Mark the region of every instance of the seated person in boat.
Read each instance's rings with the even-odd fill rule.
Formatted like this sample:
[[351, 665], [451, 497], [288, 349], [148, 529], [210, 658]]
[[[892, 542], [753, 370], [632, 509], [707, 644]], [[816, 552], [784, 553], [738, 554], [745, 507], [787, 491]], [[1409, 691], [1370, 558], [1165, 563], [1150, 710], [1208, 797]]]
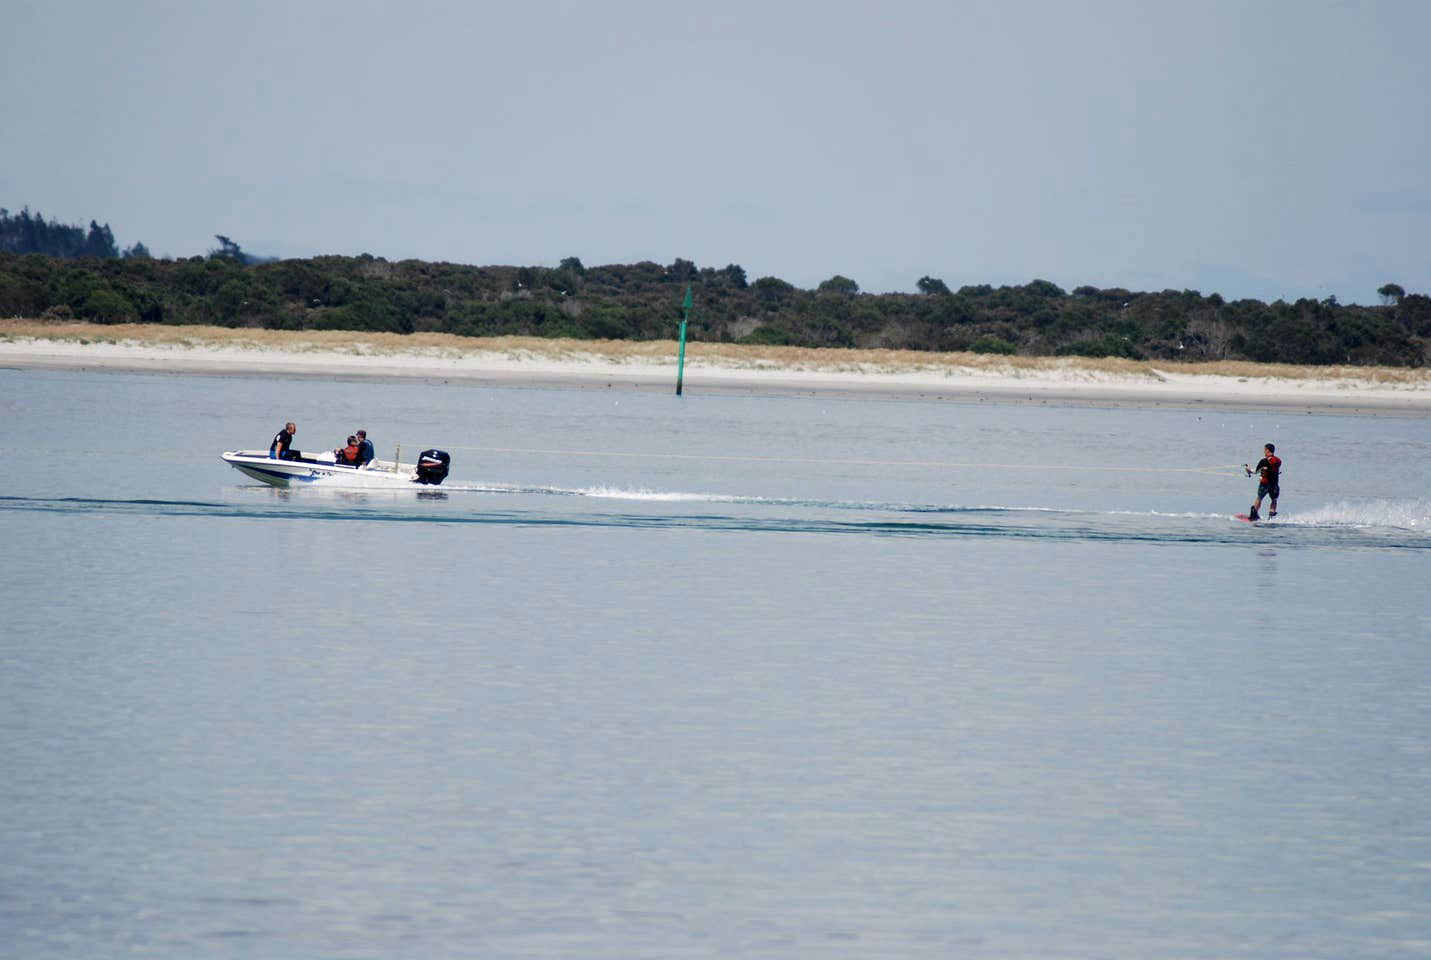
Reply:
[[369, 441], [365, 430], [361, 429], [355, 431], [359, 449], [358, 466], [364, 466], [375, 459], [375, 452], [373, 444]]
[[296, 425], [292, 422], [287, 422], [284, 427], [276, 434], [271, 443], [269, 454], [269, 459], [296, 460], [300, 459], [300, 452], [292, 448], [293, 439], [296, 432]]
[[334, 451], [336, 464], [358, 467], [360, 452], [356, 436], [348, 436], [347, 445]]

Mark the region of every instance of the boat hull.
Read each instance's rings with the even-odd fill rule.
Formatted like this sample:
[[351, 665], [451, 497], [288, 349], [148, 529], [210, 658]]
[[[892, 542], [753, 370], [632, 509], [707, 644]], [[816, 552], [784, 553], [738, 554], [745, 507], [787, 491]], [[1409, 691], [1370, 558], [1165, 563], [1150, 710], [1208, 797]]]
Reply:
[[221, 455], [224, 462], [249, 477], [274, 486], [284, 488], [320, 482], [366, 486], [421, 486], [412, 467], [401, 464], [389, 464], [387, 469], [369, 467], [359, 468], [318, 460], [308, 459], [296, 461], [272, 459], [260, 451], [230, 451]]

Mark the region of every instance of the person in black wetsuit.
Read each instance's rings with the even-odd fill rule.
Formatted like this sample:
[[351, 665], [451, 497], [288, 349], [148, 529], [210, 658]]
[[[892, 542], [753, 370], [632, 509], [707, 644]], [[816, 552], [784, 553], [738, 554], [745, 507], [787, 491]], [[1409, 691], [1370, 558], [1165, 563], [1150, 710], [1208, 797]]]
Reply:
[[1249, 510], [1249, 518], [1254, 521], [1260, 519], [1259, 510], [1264, 497], [1270, 497], [1269, 518], [1276, 517], [1278, 512], [1278, 500], [1280, 492], [1280, 469], [1283, 461], [1275, 455], [1275, 444], [1267, 443], [1264, 447], [1264, 456], [1254, 468], [1243, 464], [1246, 473], [1250, 478], [1255, 470], [1259, 477], [1259, 483], [1256, 500]]
[[269, 454], [269, 459], [294, 460], [299, 459], [299, 451], [292, 449], [292, 444], [296, 430], [296, 424], [288, 421], [283, 429], [276, 434], [271, 443]]

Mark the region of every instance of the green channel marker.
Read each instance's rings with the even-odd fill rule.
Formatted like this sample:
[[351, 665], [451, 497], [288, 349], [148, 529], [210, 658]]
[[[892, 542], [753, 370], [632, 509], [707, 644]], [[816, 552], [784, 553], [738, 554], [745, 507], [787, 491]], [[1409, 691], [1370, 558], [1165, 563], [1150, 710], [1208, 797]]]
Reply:
[[685, 295], [683, 306], [683, 318], [680, 325], [679, 334], [678, 373], [675, 395], [681, 396], [683, 391], [683, 374], [688, 320], [692, 302], [691, 286], [688, 285]]

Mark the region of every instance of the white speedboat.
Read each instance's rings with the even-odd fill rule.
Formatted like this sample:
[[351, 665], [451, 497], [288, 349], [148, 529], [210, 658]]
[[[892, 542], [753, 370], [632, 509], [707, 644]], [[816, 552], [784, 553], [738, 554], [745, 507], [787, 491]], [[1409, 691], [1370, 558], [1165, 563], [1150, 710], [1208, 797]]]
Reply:
[[332, 452], [301, 455], [294, 459], [273, 459], [264, 450], [244, 450], [224, 452], [221, 456], [224, 461], [247, 476], [280, 487], [317, 482], [331, 483], [337, 485], [380, 486], [439, 485], [447, 477], [450, 465], [450, 456], [442, 450], [430, 449], [420, 453], [417, 464], [406, 464], [395, 461], [373, 460], [361, 467], [337, 463]]

